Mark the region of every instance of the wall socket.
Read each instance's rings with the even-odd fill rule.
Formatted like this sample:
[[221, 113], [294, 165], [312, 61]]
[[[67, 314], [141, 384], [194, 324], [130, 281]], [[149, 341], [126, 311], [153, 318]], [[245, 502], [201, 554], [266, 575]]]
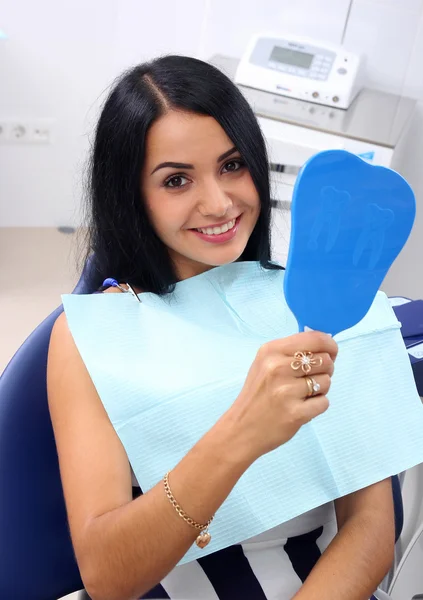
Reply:
[[53, 138], [55, 121], [51, 119], [23, 120], [17, 119], [15, 120], [0, 120], [0, 144], [18, 144], [20, 145], [25, 144], [32, 145], [49, 144], [53, 143]]

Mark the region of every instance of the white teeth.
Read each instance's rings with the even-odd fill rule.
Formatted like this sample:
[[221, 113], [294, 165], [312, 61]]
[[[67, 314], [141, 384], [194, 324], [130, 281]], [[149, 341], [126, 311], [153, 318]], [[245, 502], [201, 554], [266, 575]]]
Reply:
[[211, 235], [218, 235], [226, 232], [234, 227], [235, 225], [236, 220], [235, 219], [227, 223], [220, 227], [208, 228], [198, 228], [197, 230], [202, 233], [204, 234]]

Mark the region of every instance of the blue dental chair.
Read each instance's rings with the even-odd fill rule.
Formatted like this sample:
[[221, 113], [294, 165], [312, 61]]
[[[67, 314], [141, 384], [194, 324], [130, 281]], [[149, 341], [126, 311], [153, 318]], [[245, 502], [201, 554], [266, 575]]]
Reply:
[[[0, 379], [0, 598], [6, 600], [55, 600], [72, 592], [82, 590], [83, 585], [74, 555], [69, 533], [53, 432], [48, 409], [46, 383], [47, 354], [52, 327], [63, 309], [59, 307], [43, 321], [27, 339], [12, 359]], [[403, 512], [400, 483], [397, 477], [392, 477], [395, 510], [396, 538], [400, 535], [403, 523]], [[91, 293], [95, 290], [90, 282], [92, 265], [88, 262], [73, 293]]]

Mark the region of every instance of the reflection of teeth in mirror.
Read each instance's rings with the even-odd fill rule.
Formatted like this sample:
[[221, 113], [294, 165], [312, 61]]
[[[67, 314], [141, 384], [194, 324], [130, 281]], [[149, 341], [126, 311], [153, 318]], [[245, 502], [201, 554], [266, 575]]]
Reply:
[[347, 205], [351, 198], [350, 194], [346, 191], [338, 190], [331, 186], [327, 186], [322, 189], [320, 194], [321, 200], [320, 208], [310, 232], [310, 238], [308, 244], [309, 250], [316, 250], [318, 247], [318, 239], [324, 229], [327, 231], [327, 237], [325, 251], [327, 254], [333, 248], [338, 236], [341, 224], [341, 219]]
[[357, 242], [354, 252], [353, 259], [354, 266], [357, 266], [363, 254], [367, 248], [371, 247], [369, 263], [367, 267], [370, 271], [375, 268], [380, 258], [384, 246], [385, 238], [385, 232], [393, 222], [395, 218], [393, 211], [389, 209], [383, 209], [373, 203], [366, 206], [366, 220], [362, 231]]

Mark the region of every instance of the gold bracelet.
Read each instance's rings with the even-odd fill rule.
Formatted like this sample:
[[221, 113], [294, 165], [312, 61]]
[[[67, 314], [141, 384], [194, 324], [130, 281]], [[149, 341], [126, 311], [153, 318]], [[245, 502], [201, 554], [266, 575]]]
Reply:
[[166, 494], [169, 500], [173, 506], [180, 517], [187, 523], [192, 527], [200, 531], [201, 532], [196, 539], [196, 543], [198, 547], [203, 548], [208, 545], [211, 539], [211, 535], [208, 531], [208, 528], [214, 518], [214, 514], [205, 525], [199, 524], [186, 514], [177, 502], [172, 493], [170, 489], [169, 483], [168, 479], [169, 473], [166, 473], [163, 480]]

